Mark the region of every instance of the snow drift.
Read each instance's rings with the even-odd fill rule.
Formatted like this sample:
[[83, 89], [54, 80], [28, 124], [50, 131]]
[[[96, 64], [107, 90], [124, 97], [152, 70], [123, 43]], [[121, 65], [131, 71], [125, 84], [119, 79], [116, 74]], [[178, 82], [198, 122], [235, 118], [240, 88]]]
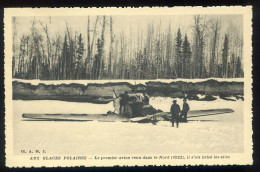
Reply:
[[[113, 96], [113, 89], [116, 93], [118, 95], [126, 91], [132, 93], [141, 92], [145, 92], [149, 94], [149, 96], [156, 97], [164, 97], [181, 98], [186, 97], [193, 100], [208, 100], [206, 101], [214, 100], [213, 96], [218, 96], [227, 100], [230, 100], [226, 97], [234, 97], [243, 99], [244, 89], [244, 82], [238, 81], [220, 81], [213, 79], [206, 80], [195, 82], [187, 82], [190, 80], [168, 82], [158, 81], [149, 81], [142, 83], [135, 84], [127, 82], [103, 82], [99, 83], [89, 82], [88, 84], [72, 83], [67, 82], [66, 84], [62, 83], [58, 84], [50, 83], [41, 83], [35, 84], [28, 82], [20, 80], [19, 81], [15, 80], [13, 82], [13, 99], [30, 100], [59, 100], [81, 102], [106, 103], [112, 100]], [[201, 98], [196, 95], [205, 95], [205, 97]]]

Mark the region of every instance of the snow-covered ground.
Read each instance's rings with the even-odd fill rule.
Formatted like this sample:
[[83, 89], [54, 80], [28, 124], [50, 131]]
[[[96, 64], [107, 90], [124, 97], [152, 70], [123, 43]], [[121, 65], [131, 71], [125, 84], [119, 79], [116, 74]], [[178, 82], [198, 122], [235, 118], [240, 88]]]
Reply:
[[[243, 152], [243, 101], [226, 101], [218, 98], [216, 101], [207, 102], [201, 101], [188, 101], [191, 110], [222, 108], [230, 108], [235, 111], [234, 113], [211, 116], [192, 118], [194, 120], [211, 120], [209, 121], [191, 121], [188, 123], [181, 123], [179, 128], [172, 128], [170, 122], [162, 121], [155, 125], [149, 123], [145, 124], [116, 122], [99, 122], [95, 121], [89, 122], [44, 121], [23, 121], [22, 117], [22, 113], [103, 113], [113, 109], [112, 102], [106, 105], [100, 105], [88, 103], [78, 103], [58, 101], [43, 100], [39, 101], [27, 101], [17, 100], [13, 101], [14, 116], [14, 153], [19, 154], [21, 150], [29, 150], [36, 149], [45, 150], [48, 155], [69, 154], [91, 155], [104, 154], [148, 154], [195, 153], [216, 153]], [[150, 102], [156, 108], [165, 111], [169, 111], [172, 100], [171, 98], [151, 98]], [[182, 106], [182, 101], [177, 99], [180, 106]]]
[[178, 79], [164, 79], [146, 80], [39, 80], [37, 79], [33, 80], [17, 79], [13, 79], [13, 81], [23, 82], [25, 83], [29, 83], [33, 85], [37, 85], [41, 83], [43, 84], [50, 85], [50, 84], [54, 85], [65, 84], [69, 84], [73, 83], [86, 85], [92, 83], [100, 83], [98, 84], [110, 83], [127, 82], [133, 85], [140, 84], [146, 85], [145, 84], [145, 83], [150, 81], [168, 83], [180, 81], [187, 82], [201, 82], [213, 79], [214, 80], [221, 82], [243, 82], [244, 80], [244, 78], [215, 78], [197, 79], [186, 79], [180, 78]]

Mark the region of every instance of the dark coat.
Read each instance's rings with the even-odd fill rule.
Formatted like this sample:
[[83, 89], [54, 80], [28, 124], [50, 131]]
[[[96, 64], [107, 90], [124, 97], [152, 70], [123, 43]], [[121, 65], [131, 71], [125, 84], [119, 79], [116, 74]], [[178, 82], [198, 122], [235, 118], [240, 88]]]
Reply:
[[183, 106], [182, 112], [186, 112], [187, 113], [190, 109], [189, 105], [185, 102], [184, 101]]
[[175, 116], [178, 115], [179, 115], [180, 111], [180, 106], [177, 104], [172, 104], [171, 109], [171, 114]]
[[145, 105], [149, 105], [149, 97], [145, 95], [143, 101]]
[[127, 105], [129, 101], [129, 95], [125, 94], [121, 94], [120, 97], [121, 97], [120, 102], [121, 105]]

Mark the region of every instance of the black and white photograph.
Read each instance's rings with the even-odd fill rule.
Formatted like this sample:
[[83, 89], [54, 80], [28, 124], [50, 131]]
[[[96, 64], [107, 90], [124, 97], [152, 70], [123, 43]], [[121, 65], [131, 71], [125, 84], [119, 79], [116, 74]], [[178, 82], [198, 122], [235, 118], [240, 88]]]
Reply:
[[5, 51], [5, 64], [8, 69], [5, 70], [6, 88], [7, 116], [6, 120], [7, 132], [7, 163], [10, 167], [25, 166], [82, 166], [147, 165], [191, 165], [202, 164], [207, 165], [252, 164], [252, 158], [251, 65], [251, 31], [251, 7], [214, 7], [210, 8], [194, 7], [179, 7], [181, 8], [95, 9], [50, 9], [46, 8], [34, 9], [5, 9], [5, 34], [7, 45]]

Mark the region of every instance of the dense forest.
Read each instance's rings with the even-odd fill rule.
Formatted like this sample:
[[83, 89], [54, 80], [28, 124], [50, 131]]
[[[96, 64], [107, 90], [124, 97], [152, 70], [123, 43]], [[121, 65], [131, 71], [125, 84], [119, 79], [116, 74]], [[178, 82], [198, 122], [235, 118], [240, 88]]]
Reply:
[[51, 22], [51, 17], [49, 22], [44, 22], [33, 18], [29, 33], [18, 35], [19, 29], [16, 25], [16, 17], [13, 17], [13, 49], [12, 70], [13, 78], [30, 79], [55, 80], [68, 80], [87, 79], [91, 80], [102, 79], [162, 79], [185, 78], [207, 78], [211, 77], [224, 78], [232, 78], [243, 77], [243, 35], [235, 25], [224, 23], [221, 18], [198, 15], [194, 15], [192, 19], [193, 23], [189, 27], [190, 33], [180, 27], [173, 28], [171, 21], [167, 26], [162, 27], [161, 21], [156, 23], [149, 21], [143, 30], [139, 29], [134, 34], [130, 32], [115, 32], [113, 16], [98, 16], [92, 17], [86, 16], [87, 23], [86, 28], [86, 35], [76, 30], [71, 29], [70, 25], [65, 19], [66, 29], [58, 34], [50, 34], [49, 26]]

